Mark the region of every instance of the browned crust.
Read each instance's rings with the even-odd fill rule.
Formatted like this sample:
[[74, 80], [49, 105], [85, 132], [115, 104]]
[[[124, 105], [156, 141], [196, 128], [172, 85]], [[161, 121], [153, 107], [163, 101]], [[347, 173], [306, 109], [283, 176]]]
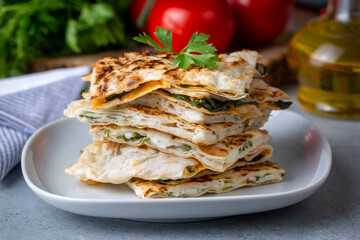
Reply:
[[[188, 179], [184, 179], [163, 181], [150, 181], [144, 180], [137, 178], [132, 178], [129, 182], [130, 184], [140, 188], [143, 194], [143, 198], [162, 197], [166, 197], [162, 195], [164, 192], [171, 191], [170, 186], [184, 185], [185, 188], [187, 184], [192, 184], [201, 183], [213, 181], [219, 179], [226, 179], [231, 180], [235, 178], [246, 178], [247, 175], [253, 172], [263, 171], [270, 171], [276, 169], [283, 170], [276, 165], [278, 164], [268, 161], [254, 165], [252, 165], [241, 167], [235, 167], [234, 169], [228, 170], [226, 174], [223, 173], [215, 175], [205, 175], [200, 177], [196, 177]], [[246, 179], [245, 182], [247, 187], [254, 186], [263, 185], [271, 183], [276, 183], [281, 181], [281, 179], [270, 180], [259, 183], [255, 181], [250, 179]], [[184, 196], [187, 197], [192, 197], [190, 196]]]
[[[166, 185], [162, 185], [160, 181], [151, 181], [145, 180], [138, 178], [132, 178], [129, 182], [134, 185], [138, 187], [148, 187], [149, 185], [153, 185], [149, 188], [153, 189], [152, 192], [163, 192], [169, 190], [166, 186], [173, 186], [186, 183], [199, 183], [212, 181], [218, 179], [220, 175], [205, 175], [205, 176], [176, 180], [170, 180], [166, 182]], [[251, 165], [240, 167], [236, 167], [232, 169], [227, 171], [227, 174], [232, 175], [232, 178], [239, 177], [244, 177], [253, 172], [263, 171], [267, 171], [275, 169], [281, 170], [281, 168], [277, 166], [277, 163], [269, 162], [271, 161], [267, 161], [262, 163]]]

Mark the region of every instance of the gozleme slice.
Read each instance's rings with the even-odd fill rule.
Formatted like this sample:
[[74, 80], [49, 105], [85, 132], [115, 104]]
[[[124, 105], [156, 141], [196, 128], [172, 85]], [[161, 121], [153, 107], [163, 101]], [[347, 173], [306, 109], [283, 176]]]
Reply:
[[135, 191], [136, 195], [140, 198], [157, 198], [180, 197], [197, 197], [209, 193], [225, 193], [241, 187], [248, 187], [280, 182], [281, 181], [285, 171], [272, 162], [267, 161], [258, 164], [241, 167], [236, 167], [219, 174], [183, 179], [168, 181], [149, 181], [138, 178], [133, 178], [126, 184]]
[[[223, 171], [233, 164], [239, 159], [245, 157], [246, 161], [251, 161], [254, 156], [255, 158], [254, 151], [259, 151], [258, 148], [268, 142], [271, 138], [265, 130], [251, 129], [245, 131], [238, 135], [228, 137], [220, 141], [215, 144], [206, 146], [194, 143], [190, 141], [169, 134], [146, 128], [141, 129], [132, 127], [121, 127], [114, 125], [103, 125], [99, 126], [92, 126], [89, 133], [92, 135], [94, 141], [110, 141], [129, 144], [136, 146], [144, 144], [161, 151], [167, 153], [180, 157], [195, 158], [208, 168], [217, 171]], [[268, 150], [268, 158], [270, 158], [272, 153], [272, 149], [270, 145], [265, 145]], [[264, 151], [263, 147], [260, 151]], [[256, 153], [258, 156], [259, 152]]]
[[[159, 90], [136, 99], [128, 104], [137, 104], [159, 109], [160, 110], [178, 116], [184, 120], [190, 122], [195, 122], [201, 124], [208, 124], [224, 122], [237, 122], [245, 120], [243, 119], [249, 120], [257, 118], [268, 114], [271, 110], [259, 107], [257, 102], [246, 101], [250, 104], [241, 103], [241, 106], [236, 107], [229, 102], [222, 102], [212, 99], [206, 98], [198, 99], [198, 105], [206, 105], [212, 112], [203, 107], [198, 107], [180, 99], [182, 99], [183, 95], [176, 95], [178, 99], [168, 95], [164, 91]], [[191, 98], [184, 97], [189, 100]]]
[[78, 162], [65, 170], [66, 174], [70, 176], [75, 177], [83, 181], [91, 181], [105, 183], [120, 184], [128, 181], [134, 177], [150, 180], [167, 179], [174, 179], [187, 178], [195, 175], [205, 168], [201, 163], [191, 158], [182, 158], [165, 154], [154, 149], [144, 146], [136, 147], [129, 145], [110, 142], [94, 142], [84, 148], [79, 158]]
[[[126, 53], [118, 58], [108, 57], [102, 59], [97, 62], [94, 67], [91, 75], [87, 75], [82, 79], [90, 80], [91, 84], [88, 96], [91, 99], [95, 99], [94, 104], [94, 108], [100, 108], [110, 104], [121, 104], [135, 99], [150, 92], [159, 88], [166, 88], [171, 87], [180, 88], [184, 85], [192, 85], [196, 86], [196, 91], [210, 92], [217, 95], [238, 99], [247, 95], [246, 90], [249, 86], [255, 73], [257, 73], [256, 66], [257, 60], [259, 56], [257, 52], [244, 50], [244, 51], [220, 55], [219, 67], [214, 69], [195, 67], [191, 67], [187, 69], [182, 69], [172, 64], [176, 55], [169, 53], [150, 54], [150, 52], [134, 53]], [[122, 98], [116, 98], [115, 102], [104, 101], [107, 97], [111, 97], [121, 94]]]
[[261, 117], [250, 120], [240, 120], [236, 123], [225, 123], [201, 124], [188, 122], [183, 120], [176, 115], [169, 114], [159, 110], [139, 105], [129, 106], [119, 106], [108, 109], [100, 109], [92, 110], [91, 101], [84, 99], [72, 102], [64, 112], [65, 115], [69, 117], [76, 117], [82, 122], [89, 123], [93, 125], [103, 125], [114, 124], [120, 126], [132, 126], [138, 128], [150, 128], [158, 130], [162, 132], [168, 133], [178, 137], [183, 138], [195, 143], [206, 145], [210, 145], [227, 138], [227, 137], [240, 134], [245, 130], [251, 128], [259, 128], [263, 126], [269, 115], [269, 113]]
[[[125, 182], [134, 177], [150, 180], [183, 179], [193, 177], [199, 173], [210, 174], [214, 171], [205, 172], [205, 167], [198, 161], [192, 158], [178, 157], [160, 152], [154, 149], [144, 146], [135, 147], [130, 145], [122, 144], [111, 142], [97, 142], [96, 141], [84, 148], [77, 163], [65, 170], [66, 174], [88, 183], [93, 183], [98, 182], [105, 183], [120, 184]], [[254, 150], [249, 154], [232, 165], [228, 168], [233, 168], [237, 166], [241, 166], [254, 164], [268, 160], [271, 156], [271, 147], [269, 153], [269, 148], [264, 145]]]

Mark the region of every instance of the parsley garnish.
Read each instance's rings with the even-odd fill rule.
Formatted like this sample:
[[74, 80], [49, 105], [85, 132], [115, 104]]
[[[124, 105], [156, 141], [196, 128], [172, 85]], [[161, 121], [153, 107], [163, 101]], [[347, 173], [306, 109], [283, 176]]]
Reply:
[[[217, 54], [215, 53], [217, 50], [213, 45], [206, 42], [210, 36], [205, 34], [196, 32], [193, 34], [185, 48], [180, 51], [180, 53], [175, 52], [172, 48], [172, 31], [164, 28], [156, 27], [156, 32], [154, 33], [156, 37], [164, 46], [164, 47], [155, 42], [150, 36], [145, 33], [141, 34], [137, 37], [132, 38], [139, 42], [147, 44], [155, 48], [155, 50], [166, 52], [171, 52], [178, 55], [173, 61], [173, 65], [178, 65], [178, 67], [185, 69], [189, 67], [192, 62], [201, 67], [205, 67], [213, 69], [218, 67], [216, 62], [220, 60]], [[201, 53], [199, 55], [193, 53]]]

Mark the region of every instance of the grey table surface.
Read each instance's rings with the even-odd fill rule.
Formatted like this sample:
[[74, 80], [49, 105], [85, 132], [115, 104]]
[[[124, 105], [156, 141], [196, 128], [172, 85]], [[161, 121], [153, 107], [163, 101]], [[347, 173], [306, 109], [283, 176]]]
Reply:
[[316, 193], [300, 203], [281, 209], [265, 212], [231, 217], [208, 221], [187, 223], [149, 223], [124, 220], [81, 216], [63, 211], [49, 205], [37, 197], [27, 186], [22, 176], [20, 166], [13, 169], [10, 173], [0, 184], [0, 239], [118, 239], [236, 239], [359, 239], [360, 231], [360, 121], [343, 121], [320, 118], [303, 112], [296, 103], [295, 97], [297, 89], [296, 85], [289, 85], [282, 88], [293, 97], [294, 103], [290, 111], [295, 111], [309, 119], [327, 138], [331, 144], [333, 156], [333, 164], [329, 177], [323, 186]]

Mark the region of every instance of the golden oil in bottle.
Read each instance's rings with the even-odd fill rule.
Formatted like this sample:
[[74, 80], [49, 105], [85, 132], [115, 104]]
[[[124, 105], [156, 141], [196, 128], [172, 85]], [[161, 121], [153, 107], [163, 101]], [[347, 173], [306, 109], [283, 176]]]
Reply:
[[287, 60], [290, 68], [296, 71], [300, 85], [298, 96], [300, 106], [306, 110], [319, 115], [332, 117], [354, 119], [360, 119], [360, 4], [358, 0], [334, 0], [329, 3], [326, 14], [304, 26], [299, 32], [294, 35], [289, 45]]

